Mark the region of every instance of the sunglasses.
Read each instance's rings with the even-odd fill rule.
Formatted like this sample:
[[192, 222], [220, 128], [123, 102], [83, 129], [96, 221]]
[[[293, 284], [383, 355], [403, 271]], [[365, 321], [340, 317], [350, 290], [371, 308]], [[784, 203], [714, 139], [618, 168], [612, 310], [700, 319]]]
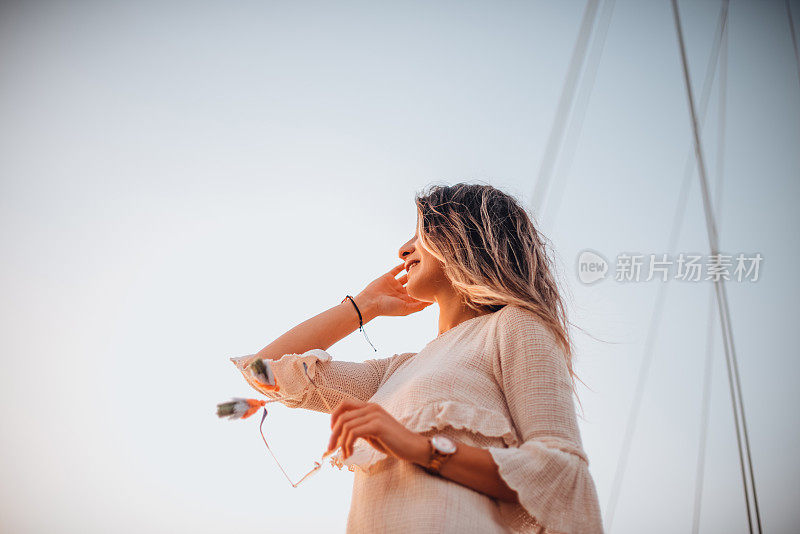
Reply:
[[[274, 454], [267, 441], [263, 431], [263, 425], [268, 413], [266, 404], [273, 402], [278, 402], [285, 399], [258, 400], [236, 398], [231, 402], [217, 404], [217, 413], [219, 417], [239, 418], [244, 419], [255, 413], [259, 408], [263, 408], [263, 413], [259, 427], [259, 431], [265, 446], [292, 487], [297, 487], [313, 475], [320, 471], [324, 464], [319, 461], [314, 461], [314, 467], [300, 478], [297, 482], [293, 481]], [[304, 372], [306, 377], [317, 393], [329, 412], [333, 414], [333, 410], [320, 389], [309, 375], [306, 363], [302, 362]], [[322, 460], [335, 454], [341, 447], [327, 452], [322, 456]], [[270, 387], [251, 376], [255, 386]]]

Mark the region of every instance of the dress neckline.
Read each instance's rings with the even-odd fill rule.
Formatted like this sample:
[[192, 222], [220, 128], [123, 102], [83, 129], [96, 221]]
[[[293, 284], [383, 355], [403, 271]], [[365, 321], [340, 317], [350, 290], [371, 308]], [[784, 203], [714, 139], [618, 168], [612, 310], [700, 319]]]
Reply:
[[479, 319], [485, 318], [492, 315], [497, 312], [488, 312], [490, 313], [483, 314], [466, 320], [443, 332], [436, 337], [430, 342], [436, 341], [441, 339], [449, 333], [461, 327], [466, 324], [475, 322]]

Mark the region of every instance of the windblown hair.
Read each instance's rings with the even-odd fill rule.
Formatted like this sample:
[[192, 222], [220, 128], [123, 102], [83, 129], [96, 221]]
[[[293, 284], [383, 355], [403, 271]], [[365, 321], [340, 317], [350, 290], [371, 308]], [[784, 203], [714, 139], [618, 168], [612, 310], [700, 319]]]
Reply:
[[550, 330], [564, 350], [574, 392], [576, 376], [572, 366], [573, 345], [569, 332], [566, 310], [557, 286], [553, 261], [550, 257], [550, 248], [545, 237], [537, 231], [528, 212], [512, 196], [489, 185], [459, 183], [451, 186], [433, 185], [414, 195], [418, 212], [417, 233], [421, 244], [443, 264], [443, 271], [468, 307], [480, 312], [494, 312], [509, 304], [514, 304], [534, 312]]

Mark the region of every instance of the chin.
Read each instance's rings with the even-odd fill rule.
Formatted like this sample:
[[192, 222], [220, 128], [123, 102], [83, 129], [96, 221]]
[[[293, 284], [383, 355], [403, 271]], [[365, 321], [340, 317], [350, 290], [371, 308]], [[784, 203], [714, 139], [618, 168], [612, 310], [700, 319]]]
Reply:
[[408, 295], [417, 300], [428, 302], [434, 302], [434, 299], [430, 298], [425, 294], [421, 294], [408, 286], [411, 284], [406, 284], [406, 290]]
[[409, 296], [418, 300], [422, 300], [420, 298], [411, 286], [412, 285], [410, 281], [406, 284], [405, 289]]

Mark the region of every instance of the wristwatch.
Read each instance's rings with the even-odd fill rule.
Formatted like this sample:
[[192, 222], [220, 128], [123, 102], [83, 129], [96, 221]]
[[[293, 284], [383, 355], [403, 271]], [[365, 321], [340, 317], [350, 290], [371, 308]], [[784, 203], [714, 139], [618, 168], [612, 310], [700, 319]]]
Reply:
[[439, 434], [428, 438], [430, 449], [430, 455], [428, 464], [424, 469], [429, 473], [438, 475], [443, 464], [456, 452], [457, 448], [456, 443], [446, 436]]

